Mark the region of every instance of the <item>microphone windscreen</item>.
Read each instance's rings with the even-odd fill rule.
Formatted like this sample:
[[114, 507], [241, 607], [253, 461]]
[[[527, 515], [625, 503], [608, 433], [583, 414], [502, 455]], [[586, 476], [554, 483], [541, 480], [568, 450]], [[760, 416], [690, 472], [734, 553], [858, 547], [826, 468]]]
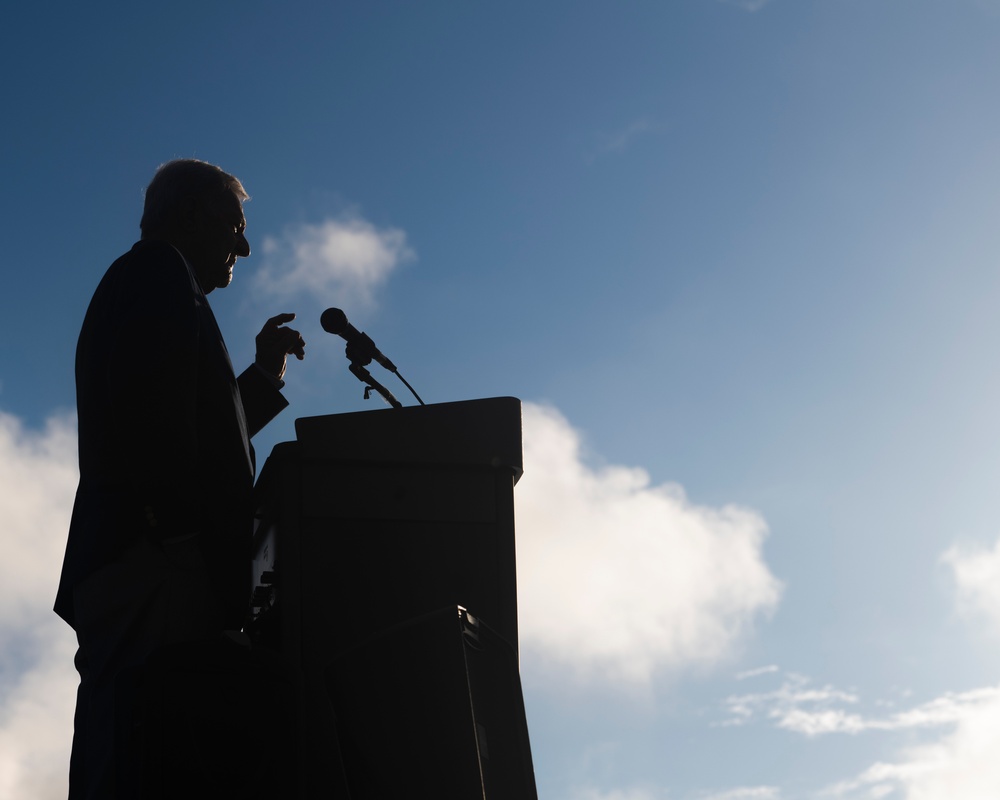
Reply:
[[322, 328], [327, 332], [336, 335], [342, 334], [348, 328], [349, 323], [345, 313], [341, 309], [335, 308], [330, 308], [322, 312], [320, 320]]

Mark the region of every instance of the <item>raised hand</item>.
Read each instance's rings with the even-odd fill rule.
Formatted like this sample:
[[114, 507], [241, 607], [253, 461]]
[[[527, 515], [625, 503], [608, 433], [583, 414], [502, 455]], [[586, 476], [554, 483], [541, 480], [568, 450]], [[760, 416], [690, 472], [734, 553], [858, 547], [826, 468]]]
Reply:
[[268, 319], [256, 338], [256, 354], [255, 363], [266, 372], [280, 380], [284, 374], [286, 366], [286, 357], [291, 354], [302, 360], [304, 356], [305, 341], [297, 330], [282, 326], [295, 319], [295, 313], [282, 313]]

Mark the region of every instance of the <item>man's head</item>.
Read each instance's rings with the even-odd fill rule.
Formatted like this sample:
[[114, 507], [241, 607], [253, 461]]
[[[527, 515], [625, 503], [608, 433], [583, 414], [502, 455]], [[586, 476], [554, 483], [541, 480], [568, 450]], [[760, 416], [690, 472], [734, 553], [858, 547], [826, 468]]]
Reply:
[[191, 264], [205, 293], [228, 286], [232, 278], [232, 268], [238, 258], [250, 255], [249, 245], [244, 235], [245, 225], [242, 204], [249, 197], [239, 180], [216, 166], [195, 159], [180, 159], [168, 162], [160, 167], [146, 190], [143, 216], [140, 225], [143, 239], [162, 239], [174, 245]]

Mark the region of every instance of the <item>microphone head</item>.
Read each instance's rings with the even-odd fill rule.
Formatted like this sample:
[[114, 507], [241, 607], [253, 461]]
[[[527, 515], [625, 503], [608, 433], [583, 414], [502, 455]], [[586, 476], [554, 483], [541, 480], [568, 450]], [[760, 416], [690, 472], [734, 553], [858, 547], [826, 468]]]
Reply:
[[335, 308], [328, 308], [321, 314], [320, 321], [322, 328], [327, 332], [336, 335], [340, 335], [348, 329], [349, 323], [345, 313], [341, 309]]

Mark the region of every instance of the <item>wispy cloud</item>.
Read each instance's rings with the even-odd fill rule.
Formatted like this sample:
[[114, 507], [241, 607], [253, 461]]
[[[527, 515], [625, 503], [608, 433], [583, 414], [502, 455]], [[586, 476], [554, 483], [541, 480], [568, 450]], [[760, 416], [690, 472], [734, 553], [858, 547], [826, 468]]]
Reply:
[[994, 687], [981, 688], [959, 693], [948, 693], [912, 708], [890, 714], [866, 714], [854, 709], [860, 706], [861, 699], [855, 692], [842, 690], [829, 685], [813, 687], [809, 678], [790, 673], [778, 689], [767, 692], [729, 696], [724, 702], [731, 716], [721, 724], [727, 726], [746, 724], [754, 720], [762, 719], [779, 728], [812, 737], [830, 734], [857, 734], [869, 731], [895, 731], [934, 728], [955, 724], [965, 719], [977, 709], [1000, 699], [1000, 690]]
[[587, 163], [592, 163], [600, 157], [624, 152], [633, 146], [635, 142], [647, 136], [663, 132], [669, 127], [665, 124], [654, 122], [642, 116], [624, 126], [608, 132], [598, 132], [595, 137], [595, 143], [586, 157]]
[[771, 2], [771, 0], [718, 0], [720, 2], [737, 7], [749, 12], [755, 12], [760, 10]]
[[524, 475], [516, 489], [521, 650], [539, 668], [551, 665], [555, 673], [587, 681], [599, 679], [645, 686], [656, 671], [709, 663], [725, 657], [756, 616], [774, 609], [780, 596], [780, 583], [767, 568], [762, 551], [767, 525], [757, 512], [737, 506], [711, 508], [692, 504], [677, 484], [652, 485], [645, 470], [620, 465], [594, 469], [582, 462], [580, 436], [554, 408], [524, 404]]
[[792, 673], [787, 676], [779, 688], [771, 691], [728, 696], [724, 703], [731, 717], [722, 722], [721, 726], [736, 726], [746, 724], [757, 719], [764, 719], [779, 727], [813, 735], [847, 724], [844, 719], [851, 716], [842, 709], [834, 706], [856, 704], [859, 699], [855, 694], [837, 689], [831, 686], [814, 687], [808, 678]]
[[404, 231], [396, 228], [379, 228], [356, 214], [349, 214], [315, 224], [301, 224], [289, 227], [278, 237], [265, 237], [262, 244], [262, 264], [255, 277], [255, 285], [258, 290], [273, 296], [314, 295], [322, 297], [324, 304], [358, 305], [371, 306], [374, 302], [374, 292], [385, 283], [398, 266], [416, 258]]
[[778, 665], [769, 665], [741, 672], [736, 675], [736, 679], [741, 681], [751, 678], [758, 677], [763, 675], [775, 673], [780, 671]]

